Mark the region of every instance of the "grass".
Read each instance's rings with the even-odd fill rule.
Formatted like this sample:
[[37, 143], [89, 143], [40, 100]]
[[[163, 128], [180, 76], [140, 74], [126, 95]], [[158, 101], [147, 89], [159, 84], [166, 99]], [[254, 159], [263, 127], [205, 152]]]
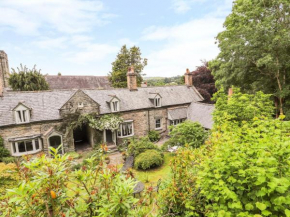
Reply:
[[164, 156], [164, 163], [161, 167], [145, 171], [133, 169], [133, 172], [136, 178], [141, 181], [145, 183], [146, 186], [150, 185], [152, 183], [156, 184], [157, 183], [159, 179], [164, 180], [166, 180], [170, 178], [171, 174], [170, 161], [174, 154], [169, 153], [165, 153]]

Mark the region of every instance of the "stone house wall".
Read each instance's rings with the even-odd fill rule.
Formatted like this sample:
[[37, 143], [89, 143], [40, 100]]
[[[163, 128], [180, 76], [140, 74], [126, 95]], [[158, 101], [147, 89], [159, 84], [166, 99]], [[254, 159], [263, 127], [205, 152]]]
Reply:
[[[2, 127], [0, 129], [0, 134], [4, 141], [5, 148], [7, 148], [11, 153], [12, 143], [13, 142], [9, 142], [9, 139], [19, 138], [23, 137], [27, 137], [35, 135], [41, 135], [43, 151], [48, 154], [48, 139], [52, 133], [53, 133], [57, 134], [61, 136], [63, 140], [64, 152], [74, 151], [73, 143], [70, 142], [65, 135], [65, 132], [60, 132], [59, 129], [61, 122], [59, 121], [50, 121], [52, 122], [47, 122], [35, 123], [16, 125], [12, 126]], [[71, 134], [68, 138], [72, 136]]]

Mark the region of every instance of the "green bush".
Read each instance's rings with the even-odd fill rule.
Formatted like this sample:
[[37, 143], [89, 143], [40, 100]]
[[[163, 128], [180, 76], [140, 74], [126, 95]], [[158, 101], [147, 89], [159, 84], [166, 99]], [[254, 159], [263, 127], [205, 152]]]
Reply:
[[10, 152], [4, 147], [4, 141], [2, 137], [0, 135], [0, 162], [2, 162], [4, 157], [8, 157], [10, 156]]
[[169, 134], [170, 138], [168, 142], [171, 146], [183, 146], [187, 144], [191, 146], [192, 147], [196, 148], [200, 147], [204, 143], [208, 136], [208, 132], [197, 122], [187, 121], [184, 122], [179, 124], [175, 126], [171, 126], [170, 129], [171, 130]]
[[164, 161], [164, 157], [163, 154], [156, 150], [146, 150], [146, 151], [140, 154], [136, 157], [134, 165], [135, 169], [140, 169], [145, 170], [161, 166], [162, 165]]
[[12, 163], [13, 163], [15, 162], [15, 158], [13, 157], [3, 157], [2, 160], [2, 162], [7, 164]]
[[141, 153], [149, 149], [153, 149], [158, 150], [160, 149], [150, 141], [148, 137], [143, 137], [138, 139], [134, 138], [130, 140], [130, 143], [127, 150], [128, 154], [129, 155], [133, 155], [135, 157], [139, 155]]
[[161, 136], [159, 132], [154, 130], [150, 131], [149, 130], [148, 137], [151, 142], [156, 142], [160, 140]]

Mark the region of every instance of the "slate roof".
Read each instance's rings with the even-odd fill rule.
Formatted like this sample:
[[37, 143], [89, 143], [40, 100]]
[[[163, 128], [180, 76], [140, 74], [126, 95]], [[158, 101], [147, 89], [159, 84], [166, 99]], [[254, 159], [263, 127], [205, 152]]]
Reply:
[[27, 106], [31, 108], [32, 115], [30, 121], [31, 122], [47, 120], [56, 120], [60, 118], [58, 109], [77, 91], [75, 90], [65, 90], [61, 91], [52, 91], [30, 92], [8, 92], [4, 93], [4, 97], [0, 97], [0, 126], [10, 125], [15, 123], [14, 117], [12, 111], [20, 102]]
[[168, 106], [184, 104], [203, 100], [202, 96], [199, 93], [194, 87], [189, 87], [182, 85], [184, 86], [170, 86], [154, 87], [140, 88], [136, 91], [130, 91], [127, 89], [122, 89], [100, 90], [99, 91], [93, 90], [83, 90], [87, 95], [100, 104], [100, 114], [111, 113], [110, 108], [106, 102], [111, 99], [111, 95], [115, 95], [120, 101], [120, 111], [136, 110], [138, 109], [153, 108], [154, 106], [153, 102], [149, 98], [151, 92], [158, 93], [162, 96], [162, 106]]
[[192, 102], [188, 109], [187, 113], [188, 117], [186, 117], [190, 120], [199, 122], [204, 127], [208, 129], [211, 129], [213, 126], [213, 119], [212, 114], [214, 110], [214, 106], [213, 104], [209, 104], [196, 102]]
[[[131, 91], [127, 89], [110, 89], [106, 90], [90, 89], [81, 89], [85, 93], [100, 105], [100, 114], [112, 113], [111, 112], [108, 102], [114, 94], [120, 101], [120, 112], [140, 109], [153, 108], [154, 106], [152, 102], [149, 98], [150, 92], [159, 93], [162, 97], [162, 106], [168, 106], [186, 104], [190, 104], [191, 102], [202, 101], [202, 97], [194, 87], [180, 86], [165, 86], [161, 87], [154, 87], [140, 88], [136, 91]], [[15, 124], [12, 110], [20, 102], [32, 108], [32, 114], [30, 122], [49, 120], [55, 120], [60, 119], [59, 109], [70, 99], [77, 90], [77, 89], [73, 90], [57, 90], [33, 92], [5, 92], [4, 97], [0, 97], [0, 126]]]
[[187, 107], [183, 107], [185, 108], [177, 108], [168, 110], [168, 119], [170, 120], [174, 120], [187, 118]]
[[111, 85], [109, 81], [107, 76], [70, 76], [60, 75], [62, 76], [54, 75], [47, 75], [46, 74], [45, 79], [48, 83], [51, 90], [60, 89], [107, 89], [111, 88]]

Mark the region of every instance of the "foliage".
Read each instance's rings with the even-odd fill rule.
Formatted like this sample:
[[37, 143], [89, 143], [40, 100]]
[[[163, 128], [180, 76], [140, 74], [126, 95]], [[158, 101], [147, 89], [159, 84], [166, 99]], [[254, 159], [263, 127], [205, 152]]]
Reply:
[[14, 91], [31, 91], [44, 90], [48, 90], [49, 86], [44, 77], [40, 72], [40, 70], [37, 70], [35, 65], [33, 69], [29, 69], [21, 64], [19, 69], [17, 67], [18, 72], [17, 73], [15, 69], [12, 69], [12, 73], [10, 75], [9, 80], [9, 84]]
[[279, 120], [260, 120], [256, 119], [253, 123], [244, 122], [241, 127], [231, 128], [225, 125], [220, 131], [216, 131], [212, 137], [212, 141], [213, 145], [209, 154], [201, 163], [198, 175], [197, 187], [201, 189], [201, 194], [209, 201], [205, 206], [209, 216], [215, 216], [219, 215], [228, 216], [252, 216], [256, 215], [265, 216], [284, 216], [286, 211], [290, 209], [290, 177], [289, 166], [290, 152], [289, 123], [284, 123]]
[[213, 95], [217, 90], [215, 86], [215, 81], [206, 61], [203, 61], [201, 66], [198, 66], [194, 72], [193, 70], [193, 84], [199, 92], [203, 97], [205, 99], [204, 102], [208, 103], [212, 103], [214, 102], [210, 99], [214, 96]]
[[67, 155], [73, 159], [80, 159], [82, 157], [79, 153], [75, 152], [68, 152]]
[[269, 94], [263, 94], [262, 92], [258, 92], [255, 94], [242, 94], [238, 87], [233, 89], [234, 94], [230, 98], [224, 93], [223, 88], [214, 95], [214, 100], [216, 101], [214, 113], [213, 117], [215, 126], [220, 126], [222, 123], [227, 122], [236, 125], [236, 124], [240, 125], [243, 121], [252, 122], [254, 117], [261, 119], [265, 117], [270, 118], [274, 115], [274, 107]]
[[147, 150], [152, 149], [159, 150], [158, 147], [151, 142], [148, 137], [143, 137], [141, 138], [132, 138], [130, 141], [130, 143], [127, 150], [128, 155], [133, 155], [135, 157], [139, 155], [141, 153], [146, 151]]
[[[250, 100], [246, 100], [235, 107], [236, 113], [244, 108], [252, 107], [248, 112], [255, 110], [258, 117], [254, 117], [251, 121], [250, 116], [240, 116], [239, 121], [234, 121], [230, 118], [220, 122], [215, 127], [205, 145], [193, 150], [187, 149], [178, 150], [177, 156], [172, 163], [173, 178], [160, 193], [160, 200], [161, 214], [170, 216], [251, 216], [255, 217], [260, 216], [287, 216], [290, 211], [290, 174], [289, 170], [290, 148], [290, 123], [282, 121], [283, 116], [279, 119], [267, 118], [271, 106], [267, 102], [267, 95], [260, 93], [260, 103], [265, 103], [265, 109], [258, 103], [254, 103]], [[231, 111], [231, 100], [224, 99], [224, 106], [217, 106], [214, 115], [214, 119], [220, 120], [226, 111]]]
[[2, 137], [0, 135], [0, 162], [4, 161], [3, 160], [3, 158], [8, 157], [10, 156], [10, 152], [4, 147], [4, 141]]
[[220, 52], [217, 58], [209, 64], [218, 86], [227, 88], [233, 85], [240, 87], [242, 90], [251, 93], [258, 91], [262, 91], [265, 93], [273, 94], [276, 98], [277, 107], [281, 114], [284, 113], [285, 105], [289, 111], [289, 104], [285, 103], [290, 97], [290, 61], [290, 36], [288, 30], [290, 27], [289, 18], [290, 2], [283, 0], [255, 0], [251, 1], [239, 0], [234, 0], [232, 12], [226, 19], [224, 23], [225, 30], [217, 35], [217, 40], [219, 44]]
[[188, 120], [175, 126], [171, 126], [170, 129], [170, 133], [169, 131], [170, 138], [167, 144], [181, 146], [183, 146], [187, 144], [193, 147], [197, 148], [202, 145], [205, 141], [208, 135], [208, 134], [204, 128], [197, 122], [193, 122]]
[[14, 163], [16, 160], [16, 158], [14, 157], [4, 157], [1, 159], [3, 163], [9, 164], [10, 163]]
[[158, 196], [158, 201], [160, 209], [160, 214], [163, 216], [201, 216], [202, 207], [204, 206], [204, 200], [200, 194], [200, 190], [196, 186], [198, 168], [196, 167], [200, 162], [202, 158], [206, 151], [204, 146], [198, 149], [193, 149], [190, 147], [182, 148], [177, 151], [176, 155], [171, 161], [171, 179], [165, 181], [161, 186], [161, 190]]
[[17, 182], [19, 178], [17, 174], [17, 168], [16, 164], [12, 163], [7, 163], [9, 164], [4, 163], [0, 163], [0, 200], [1, 202], [1, 197], [6, 194], [6, 189], [9, 188], [15, 187]]
[[140, 169], [145, 170], [161, 166], [162, 165], [164, 161], [164, 157], [162, 153], [158, 151], [153, 149], [154, 150], [147, 150], [144, 152], [139, 154], [136, 158], [134, 163], [134, 167], [137, 169]]
[[[71, 162], [68, 155], [61, 156], [56, 154], [59, 151], [52, 148], [53, 158], [49, 158], [44, 155], [40, 157], [22, 163], [19, 170], [22, 181], [20, 182], [19, 187], [9, 190], [6, 196], [0, 203], [0, 212], [2, 212], [2, 216], [93, 216], [134, 216], [135, 211], [133, 206], [137, 205], [138, 199], [133, 198], [133, 189], [136, 183], [130, 176], [126, 176], [118, 172], [117, 168], [113, 166], [108, 166], [101, 161], [97, 167], [92, 164], [88, 164], [86, 168], [82, 168], [81, 170], [71, 171]], [[92, 158], [88, 161], [93, 162], [95, 158]]]
[[149, 130], [148, 137], [151, 142], [156, 142], [160, 140], [161, 136], [159, 132], [154, 130], [151, 130], [150, 132]]
[[59, 128], [63, 129], [67, 127], [70, 129], [66, 131], [69, 131], [75, 129], [82, 126], [82, 125], [87, 124], [92, 128], [95, 129], [102, 131], [106, 129], [107, 130], [112, 130], [110, 131], [118, 130], [121, 123], [123, 123], [123, 119], [119, 115], [113, 114], [104, 115], [100, 117], [96, 117], [96, 113], [86, 114], [81, 114], [78, 112], [70, 114], [69, 114], [64, 117], [64, 120], [61, 127]]
[[184, 84], [184, 76], [174, 76], [172, 77], [152, 77], [144, 78], [144, 80], [146, 80], [148, 86], [165, 86], [176, 85], [180, 85]]
[[137, 84], [140, 85], [143, 79], [142, 78], [142, 74], [141, 74], [144, 68], [147, 64], [147, 58], [143, 59], [141, 56], [141, 52], [139, 47], [134, 46], [129, 49], [128, 49], [125, 44], [121, 49], [117, 56], [116, 60], [112, 63], [112, 72], [109, 73], [109, 79], [112, 84], [113, 87], [118, 88], [127, 87], [127, 76], [128, 68], [132, 66], [134, 67], [134, 70], [137, 75]]

